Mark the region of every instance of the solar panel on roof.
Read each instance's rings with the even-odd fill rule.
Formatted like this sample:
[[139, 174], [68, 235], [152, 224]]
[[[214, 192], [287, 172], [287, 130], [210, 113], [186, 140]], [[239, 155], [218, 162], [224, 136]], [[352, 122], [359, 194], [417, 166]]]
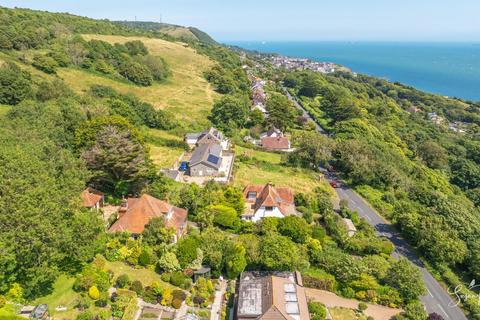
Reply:
[[209, 155], [207, 159], [207, 161], [214, 164], [218, 164], [220, 158], [216, 156], [213, 155]]

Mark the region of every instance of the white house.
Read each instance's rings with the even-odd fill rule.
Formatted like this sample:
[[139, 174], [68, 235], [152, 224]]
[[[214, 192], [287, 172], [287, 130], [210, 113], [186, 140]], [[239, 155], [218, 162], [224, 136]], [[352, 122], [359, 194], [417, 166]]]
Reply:
[[272, 183], [268, 183], [266, 186], [256, 185], [249, 185], [244, 190], [244, 195], [246, 203], [246, 210], [242, 217], [242, 219], [254, 222], [257, 222], [266, 217], [272, 217], [283, 218], [283, 217], [296, 214], [294, 200], [294, 196], [292, 190], [288, 188], [275, 188]]

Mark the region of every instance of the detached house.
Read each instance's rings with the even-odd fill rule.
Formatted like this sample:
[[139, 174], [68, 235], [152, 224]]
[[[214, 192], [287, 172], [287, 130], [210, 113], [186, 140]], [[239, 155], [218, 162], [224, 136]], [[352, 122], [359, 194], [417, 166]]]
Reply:
[[252, 185], [247, 186], [244, 190], [244, 195], [246, 202], [246, 210], [242, 217], [242, 219], [256, 222], [266, 217], [272, 217], [283, 218], [283, 217], [296, 214], [293, 191], [288, 188], [275, 188], [272, 183], [268, 183], [266, 186]]
[[96, 210], [98, 211], [99, 209], [103, 207], [104, 203], [104, 193], [101, 192], [90, 187], [88, 187], [82, 192], [81, 196], [83, 204], [84, 207]]
[[213, 143], [211, 144], [201, 144], [197, 147], [195, 149], [191, 157], [189, 162], [190, 176], [194, 177], [211, 176], [218, 176], [219, 172], [222, 162], [222, 147], [218, 144]]
[[152, 218], [163, 217], [166, 227], [175, 230], [174, 243], [186, 232], [187, 220], [187, 210], [176, 207], [164, 201], [155, 198], [149, 195], [145, 194], [138, 198], [129, 198], [122, 203], [117, 221], [110, 227], [109, 232], [130, 232], [135, 236], [141, 234], [145, 228]]
[[243, 272], [240, 277], [238, 292], [235, 304], [235, 314], [234, 319], [241, 320], [309, 320], [310, 318], [307, 299], [301, 276], [299, 272], [260, 272]]
[[221, 145], [223, 150], [227, 150], [229, 144], [227, 139], [225, 139], [220, 131], [212, 127], [207, 130], [203, 132], [199, 133], [190, 133], [186, 135], [185, 140], [188, 145], [192, 148], [199, 146], [203, 144], [211, 144], [213, 143]]
[[276, 128], [272, 128], [264, 133], [260, 134], [260, 143], [263, 148], [270, 151], [277, 151], [288, 152], [292, 151], [290, 141], [288, 137], [284, 136], [283, 132]]

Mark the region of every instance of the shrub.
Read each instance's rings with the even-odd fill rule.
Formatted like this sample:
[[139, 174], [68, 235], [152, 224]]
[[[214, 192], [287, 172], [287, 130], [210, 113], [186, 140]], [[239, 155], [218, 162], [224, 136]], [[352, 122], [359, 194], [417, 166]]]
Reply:
[[171, 278], [171, 273], [163, 273], [161, 276], [161, 280], [165, 282], [170, 282]]
[[0, 309], [4, 307], [6, 303], [6, 299], [5, 296], [1, 295], [0, 296]]
[[309, 312], [311, 315], [311, 320], [324, 320], [326, 317], [326, 310], [325, 305], [319, 302], [309, 302], [308, 304], [308, 308]]
[[121, 288], [125, 288], [131, 283], [130, 280], [129, 276], [126, 274], [122, 274], [117, 278], [116, 283], [117, 287]]
[[58, 66], [58, 63], [52, 58], [44, 55], [40, 55], [38, 54], [34, 56], [32, 64], [34, 67], [46, 73], [51, 74], [55, 74]]
[[99, 299], [95, 301], [95, 306], [100, 307], [106, 307], [108, 303], [109, 297], [107, 292], [102, 292]]
[[31, 85], [31, 75], [26, 71], [22, 71], [17, 65], [13, 63], [7, 62], [0, 66], [0, 104], [16, 105], [25, 99], [30, 95], [32, 90]]
[[150, 86], [153, 82], [153, 77], [149, 69], [145, 66], [133, 61], [129, 61], [122, 64], [119, 71], [122, 76], [134, 83], [141, 86]]
[[147, 266], [152, 264], [152, 262], [153, 258], [151, 253], [147, 250], [142, 250], [142, 251], [138, 259], [139, 264], [142, 266]]
[[141, 295], [143, 292], [143, 286], [141, 282], [137, 280], [133, 281], [130, 287], [130, 291], [131, 290], [137, 293], [137, 295]]
[[182, 286], [185, 280], [185, 276], [180, 272], [175, 272], [171, 274], [171, 276], [170, 283], [174, 285], [175, 286]]
[[100, 293], [97, 287], [95, 286], [93, 286], [89, 288], [88, 293], [89, 297], [94, 300], [98, 300], [100, 297]]
[[182, 304], [182, 300], [177, 299], [173, 299], [172, 303], [172, 307], [176, 309], [180, 309], [180, 308]]
[[207, 300], [204, 298], [199, 296], [195, 296], [193, 299], [193, 303], [196, 305], [201, 305]]
[[92, 320], [94, 317], [93, 313], [91, 311], [87, 310], [77, 315], [76, 320]]
[[362, 312], [364, 312], [368, 307], [366, 303], [362, 302], [360, 302], [358, 306], [358, 310]]
[[172, 292], [173, 299], [177, 299], [185, 302], [187, 295], [183, 290], [179, 290], [177, 289]]

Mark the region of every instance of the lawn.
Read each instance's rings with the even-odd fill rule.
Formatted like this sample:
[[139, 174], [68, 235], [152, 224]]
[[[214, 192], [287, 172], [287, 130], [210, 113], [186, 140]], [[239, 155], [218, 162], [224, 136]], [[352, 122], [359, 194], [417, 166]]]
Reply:
[[14, 305], [12, 304], [7, 304], [2, 308], [0, 308], [0, 320], [17, 320], [26, 319], [18, 316], [16, 316], [17, 310], [16, 310]]
[[[327, 182], [321, 174], [310, 170], [289, 167], [281, 165], [282, 154], [271, 153], [237, 146], [235, 149], [237, 158], [235, 165], [234, 180], [235, 185], [242, 187], [248, 184], [264, 184], [271, 182], [278, 186], [289, 187], [298, 192], [310, 192], [319, 187], [325, 190], [333, 195], [333, 191]], [[246, 161], [241, 161], [239, 158], [240, 155], [245, 155], [250, 158]]]
[[114, 279], [123, 274], [127, 274], [132, 282], [136, 280], [141, 281], [144, 286], [150, 286], [153, 282], [157, 282], [166, 287], [174, 288], [175, 287], [161, 280], [160, 275], [154, 271], [149, 269], [144, 268], [136, 269], [122, 262], [116, 261], [118, 262], [107, 262], [105, 266], [106, 269], [114, 272]]
[[355, 313], [352, 309], [337, 307], [333, 308], [329, 308], [330, 313], [332, 317], [332, 320], [357, 320], [358, 318]]
[[11, 106], [3, 105], [0, 104], [0, 118], [4, 117], [11, 108]]
[[[55, 319], [74, 319], [79, 312], [74, 308], [76, 303], [77, 298], [79, 298], [79, 294], [73, 290], [73, 286], [75, 279], [71, 277], [65, 275], [61, 275], [57, 280], [54, 285], [52, 293], [46, 296], [39, 298], [32, 303], [33, 305], [44, 304], [48, 304], [50, 313], [55, 316]], [[55, 309], [58, 306], [63, 306], [67, 307], [67, 311], [56, 312]]]
[[179, 135], [173, 134], [166, 131], [151, 129], [145, 133], [150, 150], [151, 159], [155, 165], [159, 168], [171, 168], [173, 165], [180, 157], [185, 150], [183, 147], [183, 137]]
[[58, 74], [77, 92], [85, 92], [92, 84], [100, 84], [110, 86], [122, 93], [133, 93], [143, 100], [152, 104], [157, 108], [167, 110], [173, 113], [183, 127], [201, 129], [208, 126], [207, 117], [211, 109], [214, 99], [218, 96], [203, 76], [203, 72], [209, 69], [214, 64], [208, 57], [196, 53], [193, 49], [182, 43], [162, 40], [138, 37], [129, 37], [102, 35], [83, 35], [86, 40], [97, 39], [113, 43], [122, 43], [133, 40], [140, 40], [144, 42], [151, 54], [163, 57], [169, 65], [172, 71], [172, 76], [163, 82], [149, 87], [140, 87], [124, 81], [118, 81], [82, 70], [70, 68], [58, 70]]

